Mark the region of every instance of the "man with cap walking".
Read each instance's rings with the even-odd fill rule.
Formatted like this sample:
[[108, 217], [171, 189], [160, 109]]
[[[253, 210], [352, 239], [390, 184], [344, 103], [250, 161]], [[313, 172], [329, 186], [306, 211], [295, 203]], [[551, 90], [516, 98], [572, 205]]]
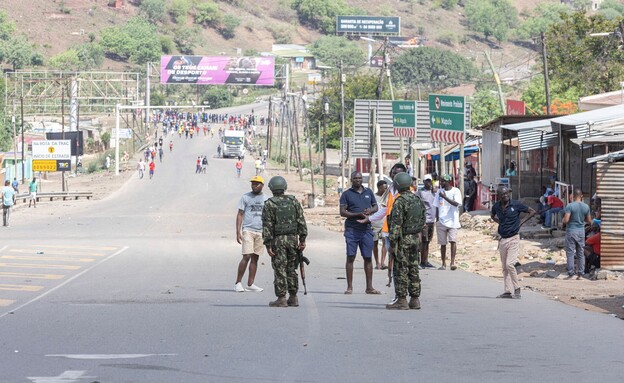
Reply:
[[424, 185], [424, 190], [418, 190], [416, 194], [424, 204], [426, 213], [426, 222], [421, 235], [421, 256], [420, 265], [422, 269], [435, 267], [428, 261], [429, 245], [433, 237], [435, 221], [436, 219], [436, 208], [434, 204], [435, 194], [433, 187], [433, 182], [431, 174], [426, 174], [423, 179]]
[[450, 185], [452, 177], [446, 174], [441, 177], [439, 189], [434, 200], [434, 205], [437, 209], [436, 217], [437, 221], [436, 229], [438, 242], [441, 248], [441, 255], [442, 265], [439, 269], [446, 270], [446, 245], [450, 242], [451, 254], [450, 266], [451, 270], [456, 270], [455, 260], [456, 252], [456, 243], [458, 231], [461, 227], [459, 219], [459, 207], [463, 201], [460, 189]]
[[[239, 202], [236, 220], [236, 239], [239, 244], [242, 244], [242, 258], [238, 266], [237, 278], [235, 285], [235, 292], [242, 292], [249, 291], [256, 292], [261, 292], [263, 289], [255, 285], [254, 282], [257, 269], [258, 260], [263, 251], [262, 230], [262, 212], [265, 202], [269, 197], [262, 192], [264, 184], [264, 179], [260, 176], [255, 176], [250, 180], [251, 184], [251, 191], [243, 195]], [[246, 288], [242, 284], [242, 278], [249, 263], [249, 272]]]
[[[296, 270], [298, 264], [298, 252], [305, 249], [305, 242], [307, 235], [307, 227], [302, 208], [300, 204], [294, 196], [284, 194], [287, 188], [286, 180], [279, 175], [271, 178], [268, 186], [274, 195], [265, 202], [262, 214], [262, 224], [264, 244], [271, 259], [274, 272], [274, 286], [277, 299], [269, 303], [269, 307], [295, 307], [299, 305], [297, 296], [298, 288], [298, 276]], [[288, 291], [289, 298], [285, 299]]]

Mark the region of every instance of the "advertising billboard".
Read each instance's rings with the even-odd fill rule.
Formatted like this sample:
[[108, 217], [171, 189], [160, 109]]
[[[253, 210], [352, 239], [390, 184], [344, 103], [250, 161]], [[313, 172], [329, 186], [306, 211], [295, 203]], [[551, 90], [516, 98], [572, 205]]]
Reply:
[[218, 56], [161, 56], [161, 84], [198, 84], [221, 85], [225, 84], [256, 85], [274, 86], [275, 64], [275, 57], [240, 57]]
[[400, 17], [387, 17], [365, 16], [337, 16], [336, 33], [372, 34], [400, 34]]

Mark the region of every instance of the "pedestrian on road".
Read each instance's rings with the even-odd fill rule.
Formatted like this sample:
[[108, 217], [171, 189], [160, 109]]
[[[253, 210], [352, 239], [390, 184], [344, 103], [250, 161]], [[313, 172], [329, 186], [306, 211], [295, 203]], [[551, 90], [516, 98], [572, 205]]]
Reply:
[[[269, 307], [279, 307], [298, 306], [298, 276], [296, 271], [298, 264], [298, 252], [305, 249], [305, 241], [308, 233], [306, 223], [301, 205], [294, 196], [284, 194], [287, 189], [286, 180], [280, 176], [274, 176], [268, 184], [273, 196], [266, 201], [262, 212], [263, 232], [263, 238], [264, 244], [271, 259], [274, 272], [274, 286], [277, 299], [269, 303]], [[287, 291], [290, 298], [285, 298]]]
[[434, 204], [435, 194], [433, 187], [433, 182], [431, 174], [427, 174], [423, 177], [424, 189], [422, 190], [418, 190], [416, 194], [424, 204], [426, 212], [426, 224], [421, 234], [421, 255], [420, 266], [422, 269], [435, 267], [428, 261], [429, 245], [433, 237], [436, 215], [436, 208]]
[[[491, 217], [493, 221], [499, 224], [498, 229], [498, 233], [501, 238], [498, 245], [503, 272], [504, 288], [504, 292], [496, 298], [508, 298], [521, 299], [521, 291], [515, 266], [518, 260], [520, 245], [520, 240], [519, 233], [520, 227], [536, 214], [535, 210], [518, 201], [510, 199], [508, 187], [502, 187], [497, 190], [498, 200], [493, 206], [491, 212]], [[520, 213], [528, 213], [527, 217], [521, 220]]]
[[14, 190], [16, 194], [19, 194], [19, 183], [15, 176], [14, 179], [11, 184], [11, 185]]
[[137, 169], [139, 173], [139, 177], [141, 180], [144, 176], [145, 168], [145, 163], [142, 158], [139, 161], [138, 165], [137, 163]]
[[36, 208], [36, 204], [37, 184], [36, 178], [34, 177], [30, 183], [29, 186], [30, 198], [28, 207], [30, 208], [31, 204], [32, 201], [34, 208]]
[[202, 173], [205, 174], [206, 174], [208, 163], [207, 156], [204, 155], [202, 158]]
[[2, 196], [3, 220], [3, 226], [9, 226], [9, 222], [10, 210], [13, 205], [14, 205], [16, 197], [16, 192], [14, 188], [10, 185], [10, 181], [6, 179], [4, 186], [1, 190]]
[[592, 222], [589, 206], [583, 202], [583, 195], [581, 189], [575, 189], [573, 195], [574, 201], [568, 204], [564, 209], [565, 213], [562, 223], [566, 230], [565, 243], [565, 247], [567, 262], [567, 267], [568, 279], [572, 278], [575, 273], [575, 259], [577, 264], [576, 270], [577, 280], [580, 280], [584, 274], [585, 268], [585, 258], [584, 254], [585, 240], [585, 224], [591, 224]]
[[[373, 238], [373, 255], [375, 262], [375, 269], [385, 269], [385, 261], [387, 252], [386, 247], [384, 243], [383, 232], [384, 220], [380, 220], [371, 222], [374, 237]], [[376, 200], [383, 197], [383, 193], [384, 194], [388, 187], [387, 181], [383, 180], [377, 181], [377, 191], [375, 194]], [[382, 246], [381, 263], [379, 261], [379, 244], [380, 240], [382, 242]]]
[[[408, 173], [401, 172], [396, 175], [393, 182], [400, 193], [394, 202], [389, 220], [389, 238], [394, 257], [393, 273], [396, 299], [393, 303], [386, 305], [386, 309], [395, 310], [421, 309], [419, 298], [421, 290], [419, 272], [420, 234], [426, 222], [426, 212], [424, 204], [415, 194], [410, 191], [412, 180]], [[406, 299], [408, 292], [411, 298], [408, 304]]]
[[347, 189], [340, 197], [340, 216], [346, 218], [345, 223], [344, 235], [346, 244], [346, 262], [345, 267], [346, 271], [347, 287], [345, 294], [352, 294], [353, 290], [352, 284], [354, 263], [357, 253], [358, 247], [364, 262], [364, 268], [366, 279], [366, 288], [365, 292], [368, 294], [381, 294], [378, 290], [374, 289], [372, 281], [372, 251], [374, 240], [374, 236], [370, 221], [366, 223], [357, 222], [361, 219], [365, 219], [379, 209], [373, 192], [362, 185], [363, 180], [361, 172], [356, 171], [351, 174], [351, 188]]
[[155, 163], [153, 159], [152, 160], [149, 165], [149, 178], [152, 179], [154, 174], [155, 168]]
[[261, 171], [262, 161], [258, 158], [257, 160], [256, 158], [254, 165], [255, 165], [255, 169], [256, 175], [259, 175]]
[[[259, 176], [255, 176], [250, 180], [251, 184], [251, 191], [243, 195], [240, 200], [238, 206], [238, 211], [236, 219], [236, 239], [239, 244], [242, 244], [242, 258], [238, 266], [238, 271], [235, 286], [235, 292], [242, 292], [249, 291], [258, 292], [263, 291], [263, 289], [255, 285], [254, 282], [257, 269], [258, 260], [263, 251], [263, 244], [262, 231], [263, 227], [262, 218], [262, 213], [265, 202], [269, 197], [263, 193], [264, 179]], [[249, 271], [246, 289], [242, 284], [242, 279], [249, 264]]]
[[241, 174], [242, 167], [242, 163], [240, 157], [239, 157], [235, 165], [237, 173], [237, 177], [240, 178]]
[[437, 208], [437, 223], [436, 227], [438, 244], [440, 244], [442, 265], [439, 269], [446, 270], [446, 244], [450, 243], [451, 253], [450, 266], [451, 270], [456, 270], [455, 260], [456, 254], [456, 244], [458, 231], [461, 227], [459, 219], [459, 206], [461, 206], [463, 199], [460, 190], [450, 184], [452, 178], [451, 175], [446, 174], [441, 177], [439, 189], [434, 200], [434, 204]]

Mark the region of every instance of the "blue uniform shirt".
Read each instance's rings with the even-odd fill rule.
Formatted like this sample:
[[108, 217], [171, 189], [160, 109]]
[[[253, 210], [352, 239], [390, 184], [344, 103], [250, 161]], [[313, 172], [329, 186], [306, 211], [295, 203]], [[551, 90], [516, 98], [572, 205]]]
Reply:
[[529, 207], [518, 201], [509, 199], [509, 203], [504, 210], [502, 206], [502, 201], [496, 202], [492, 208], [492, 214], [495, 214], [499, 221], [498, 233], [503, 238], [509, 238], [515, 236], [519, 231], [521, 221], [520, 217], [520, 213], [529, 211]]

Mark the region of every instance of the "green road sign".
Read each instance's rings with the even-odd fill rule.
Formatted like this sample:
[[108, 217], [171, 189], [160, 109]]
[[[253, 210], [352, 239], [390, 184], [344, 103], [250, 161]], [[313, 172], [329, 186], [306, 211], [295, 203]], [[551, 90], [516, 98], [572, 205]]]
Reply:
[[416, 128], [416, 101], [392, 101], [393, 123], [394, 128]]
[[429, 95], [429, 102], [430, 124], [431, 129], [435, 129], [457, 131], [464, 131], [465, 127], [465, 98], [462, 96], [436, 95]]

